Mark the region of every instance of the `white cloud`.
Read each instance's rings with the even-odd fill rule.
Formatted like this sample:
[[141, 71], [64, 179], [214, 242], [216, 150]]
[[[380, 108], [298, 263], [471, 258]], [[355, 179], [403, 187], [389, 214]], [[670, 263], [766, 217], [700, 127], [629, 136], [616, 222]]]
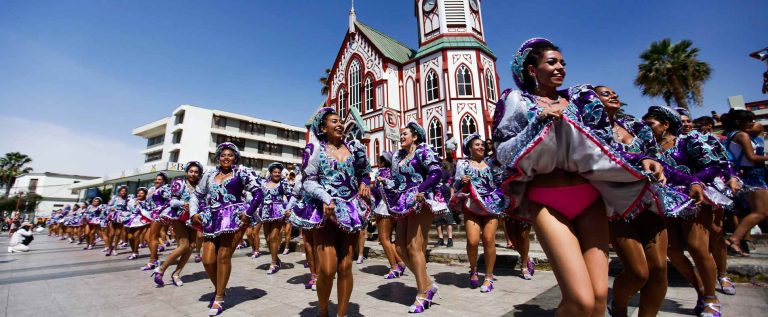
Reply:
[[47, 122], [30, 120], [0, 115], [0, 155], [10, 152], [17, 151], [30, 156], [33, 160], [31, 165], [36, 172], [46, 172], [67, 173], [92, 176], [103, 176], [109, 173], [136, 167], [142, 164], [141, 148], [129, 144], [123, 141], [94, 133], [88, 133], [73, 127], [60, 125]]

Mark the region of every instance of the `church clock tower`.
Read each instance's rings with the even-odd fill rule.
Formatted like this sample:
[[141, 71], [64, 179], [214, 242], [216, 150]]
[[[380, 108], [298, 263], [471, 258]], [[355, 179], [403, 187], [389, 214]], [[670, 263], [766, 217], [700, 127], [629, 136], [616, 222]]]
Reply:
[[419, 40], [420, 46], [427, 44], [436, 38], [455, 36], [470, 36], [474, 37], [482, 42], [485, 42], [482, 23], [480, 0], [416, 0], [416, 14], [419, 25]]

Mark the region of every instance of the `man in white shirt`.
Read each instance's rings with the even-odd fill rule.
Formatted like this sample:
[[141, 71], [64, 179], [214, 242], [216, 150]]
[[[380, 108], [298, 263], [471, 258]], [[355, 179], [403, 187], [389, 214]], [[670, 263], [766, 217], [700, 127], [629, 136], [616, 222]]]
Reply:
[[32, 228], [32, 224], [28, 222], [24, 222], [18, 230], [11, 237], [9, 245], [8, 252], [28, 252], [30, 249], [28, 245], [30, 244], [33, 238], [31, 228]]

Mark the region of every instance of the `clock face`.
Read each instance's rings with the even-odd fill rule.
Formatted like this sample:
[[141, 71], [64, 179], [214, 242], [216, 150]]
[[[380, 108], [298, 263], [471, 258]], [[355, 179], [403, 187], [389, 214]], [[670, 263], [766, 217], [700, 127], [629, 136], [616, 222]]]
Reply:
[[423, 3], [423, 11], [425, 12], [429, 12], [433, 11], [436, 6], [436, 0], [424, 0]]
[[469, 2], [470, 6], [473, 11], [478, 11], [479, 9], [479, 5], [478, 0], [470, 0]]

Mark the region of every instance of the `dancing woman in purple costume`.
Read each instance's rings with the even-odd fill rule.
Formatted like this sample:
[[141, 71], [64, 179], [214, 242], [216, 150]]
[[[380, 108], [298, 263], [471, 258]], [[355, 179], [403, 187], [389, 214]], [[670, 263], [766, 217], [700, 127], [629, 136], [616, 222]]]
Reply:
[[338, 315], [342, 316], [346, 315], [353, 286], [352, 265], [353, 247], [357, 241], [358, 234], [364, 227], [370, 208], [364, 200], [370, 196], [369, 184], [371, 168], [368, 162], [364, 146], [357, 141], [344, 142], [344, 127], [342, 119], [332, 108], [321, 108], [314, 116], [310, 127], [313, 139], [305, 148], [304, 154], [302, 183], [305, 195], [310, 201], [302, 214], [292, 213], [292, 222], [303, 229], [313, 229], [318, 271], [317, 289], [318, 299], [318, 315], [327, 317], [330, 294], [333, 287], [333, 278], [337, 275]]
[[[244, 227], [254, 222], [259, 222], [258, 216], [253, 213], [262, 204], [263, 196], [260, 186], [260, 179], [253, 169], [238, 164], [240, 160], [240, 153], [236, 145], [226, 142], [218, 145], [215, 155], [217, 166], [204, 174], [189, 202], [189, 209], [193, 224], [202, 226], [204, 238], [203, 247], [203, 264], [208, 276], [215, 288], [215, 297], [211, 300], [209, 315], [214, 316], [221, 314], [223, 307], [224, 295], [231, 271], [231, 257], [236, 248], [236, 236], [243, 236]], [[246, 201], [246, 193], [250, 193], [252, 200]]]
[[286, 203], [291, 194], [291, 189], [286, 179], [282, 178], [281, 173], [284, 167], [279, 163], [273, 163], [268, 166], [269, 177], [262, 180], [261, 187], [263, 197], [263, 202], [257, 211], [264, 229], [264, 236], [270, 251], [271, 261], [267, 274], [274, 274], [281, 268], [282, 264], [278, 256], [280, 243], [280, 229], [284, 227], [286, 215]]
[[150, 257], [149, 262], [141, 269], [146, 271], [155, 269], [159, 265], [158, 258], [158, 248], [161, 247], [160, 242], [160, 233], [164, 226], [160, 218], [161, 212], [168, 207], [170, 200], [170, 191], [169, 178], [167, 174], [163, 172], [158, 172], [155, 178], [154, 186], [149, 190], [147, 200], [151, 208], [149, 218], [152, 222], [145, 234], [145, 240], [147, 241], [150, 253]]
[[117, 247], [120, 242], [120, 238], [123, 234], [124, 227], [121, 219], [128, 211], [128, 201], [127, 186], [123, 185], [117, 188], [117, 195], [112, 198], [108, 204], [107, 209], [108, 213], [107, 218], [108, 226], [108, 238], [105, 242], [108, 249], [105, 256], [118, 256]]
[[391, 238], [395, 223], [394, 219], [390, 213], [387, 201], [384, 197], [386, 194], [383, 182], [378, 181], [379, 178], [384, 179], [391, 179], [392, 152], [386, 151], [379, 158], [379, 164], [375, 176], [376, 181], [371, 191], [374, 198], [374, 212], [378, 234], [379, 243], [381, 244], [390, 265], [390, 270], [384, 279], [392, 279], [397, 278], [403, 275], [406, 268], [406, 265], [397, 253], [395, 246], [392, 242]]
[[85, 215], [86, 224], [85, 231], [87, 246], [82, 249], [86, 250], [91, 250], [95, 243], [95, 237], [101, 228], [101, 226], [105, 212], [105, 208], [102, 205], [102, 200], [100, 197], [96, 197], [91, 200], [91, 205], [87, 207], [84, 213]]
[[442, 195], [436, 195], [437, 187], [442, 175], [439, 156], [425, 143], [426, 134], [423, 128], [416, 122], [410, 122], [400, 132], [400, 150], [394, 155], [392, 165], [392, 175], [391, 179], [377, 178], [377, 181], [384, 183], [385, 196], [391, 214], [397, 219], [396, 230], [396, 251], [415, 276], [417, 284], [417, 294], [414, 304], [410, 306], [409, 313], [420, 313], [429, 308], [433, 298], [439, 288], [429, 277], [426, 270], [425, 249], [428, 243], [428, 234], [434, 217], [449, 212]]
[[318, 268], [317, 263], [314, 239], [314, 230], [311, 226], [303, 227], [302, 216], [310, 214], [317, 208], [317, 204], [313, 200], [306, 198], [306, 194], [303, 189], [303, 182], [296, 182], [294, 186], [288, 203], [286, 209], [290, 213], [287, 218], [287, 222], [294, 226], [300, 228], [306, 260], [305, 267], [308, 267], [310, 271], [310, 279], [305, 285], [306, 289], [316, 290]]
[[[505, 217], [506, 213], [511, 212], [509, 199], [504, 195], [499, 187], [502, 178], [492, 158], [484, 159], [485, 144], [478, 133], [467, 136], [463, 141], [462, 148], [468, 159], [462, 159], [457, 162], [453, 185], [455, 191], [451, 200], [456, 212], [462, 212], [465, 217], [465, 224], [467, 236], [467, 252], [470, 264], [470, 288], [476, 288], [480, 285], [483, 293], [492, 292], [494, 281], [493, 273], [496, 257], [495, 237], [500, 218]], [[484, 281], [480, 284], [477, 269], [478, 247], [481, 239], [484, 247], [484, 260], [486, 268]]]
[[181, 271], [188, 261], [192, 253], [190, 241], [196, 237], [197, 231], [187, 223], [189, 219], [189, 202], [192, 196], [203, 172], [203, 168], [202, 164], [196, 161], [190, 161], [185, 166], [186, 179], [179, 178], [174, 180], [171, 185], [171, 200], [169, 206], [159, 215], [164, 222], [170, 223], [174, 231], [177, 243], [177, 247], [153, 273], [155, 283], [161, 287], [164, 285], [163, 277], [164, 273], [173, 262], [177, 261], [176, 268], [171, 275], [171, 280], [174, 285], [179, 286], [183, 285], [180, 276]]
[[546, 39], [536, 38], [525, 42], [517, 52], [512, 64], [513, 75], [519, 90], [506, 90], [498, 102], [494, 118], [493, 139], [497, 142], [496, 156], [506, 173], [501, 189], [510, 197], [513, 208], [519, 206], [511, 216], [532, 222], [546, 254], [551, 263], [563, 297], [556, 314], [579, 316], [603, 316], [606, 308], [608, 287], [608, 219], [623, 217], [635, 209], [651, 193], [647, 174], [653, 173], [656, 179], [664, 181], [663, 170], [660, 164], [643, 155], [633, 155], [615, 149], [610, 123], [601, 102], [589, 86], [575, 86], [565, 90], [558, 90], [565, 78], [565, 62], [559, 48]]
[[150, 209], [151, 207], [148, 201], [146, 200], [148, 191], [146, 187], [141, 187], [137, 189], [135, 198], [129, 200], [128, 207], [130, 213], [124, 220], [123, 224], [125, 227], [127, 232], [127, 236], [131, 250], [131, 255], [126, 259], [131, 260], [138, 258], [139, 247], [151, 222], [150, 215]]

